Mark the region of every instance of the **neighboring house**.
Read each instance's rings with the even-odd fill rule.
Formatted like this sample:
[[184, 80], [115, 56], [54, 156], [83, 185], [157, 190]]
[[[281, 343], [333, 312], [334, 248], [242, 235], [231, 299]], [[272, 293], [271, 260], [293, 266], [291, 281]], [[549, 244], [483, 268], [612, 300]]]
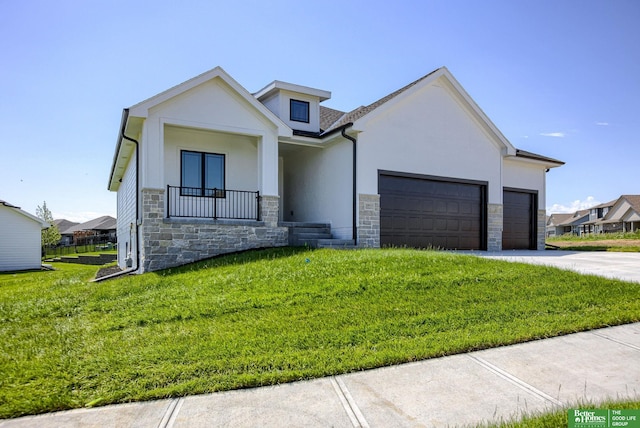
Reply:
[[570, 213], [555, 213], [547, 216], [546, 231], [547, 237], [560, 236], [567, 233], [571, 233], [571, 225], [565, 225], [564, 223], [571, 219], [575, 215]]
[[118, 193], [118, 264], [142, 272], [171, 267], [220, 254], [254, 248], [288, 245], [291, 235], [321, 225], [340, 243], [360, 247], [399, 246], [486, 250], [519, 248], [543, 249], [545, 236], [545, 177], [547, 169], [563, 165], [560, 161], [514, 148], [445, 67], [438, 69], [371, 104], [344, 113], [320, 105], [331, 97], [331, 92], [275, 80], [253, 95], [218, 67], [124, 110], [107, 188]]
[[41, 231], [51, 226], [41, 219], [20, 209], [19, 207], [12, 205], [6, 201], [0, 200], [0, 271], [13, 271], [35, 269], [41, 269], [42, 247]]
[[580, 236], [585, 233], [588, 233], [588, 227], [586, 224], [589, 220], [589, 209], [577, 211], [573, 214], [563, 222], [558, 225], [563, 230], [563, 234], [570, 233], [570, 234]]
[[614, 204], [616, 201], [614, 200], [609, 202], [600, 204], [592, 207], [589, 210], [589, 220], [585, 224], [585, 229], [586, 233], [599, 233], [610, 232], [614, 229], [610, 226], [605, 226], [605, 223], [603, 223], [604, 218], [607, 214], [609, 210]]
[[69, 232], [69, 229], [79, 224], [80, 223], [69, 221], [65, 219], [58, 219], [53, 222], [57, 227], [61, 235], [61, 239], [58, 245], [68, 246], [73, 244], [73, 232]]
[[633, 232], [640, 229], [640, 195], [622, 195], [613, 203], [601, 221], [604, 233], [611, 232]]
[[116, 219], [110, 216], [103, 216], [83, 223], [77, 224], [67, 229], [64, 233], [73, 235], [73, 245], [84, 245], [110, 242], [115, 243], [117, 239], [117, 223]]

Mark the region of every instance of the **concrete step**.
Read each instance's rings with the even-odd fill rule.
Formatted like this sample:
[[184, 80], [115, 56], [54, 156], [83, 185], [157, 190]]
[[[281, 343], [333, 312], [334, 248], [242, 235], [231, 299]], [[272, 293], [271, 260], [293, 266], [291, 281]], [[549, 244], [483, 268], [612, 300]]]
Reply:
[[317, 248], [325, 248], [356, 249], [355, 241], [350, 239], [318, 239], [316, 242]]
[[280, 227], [299, 228], [305, 228], [312, 227], [310, 228], [323, 227], [330, 228], [330, 224], [326, 223], [304, 222], [281, 222], [278, 224]]
[[289, 229], [289, 233], [295, 235], [297, 235], [309, 233], [320, 233], [331, 234], [331, 228], [329, 227], [293, 227]]

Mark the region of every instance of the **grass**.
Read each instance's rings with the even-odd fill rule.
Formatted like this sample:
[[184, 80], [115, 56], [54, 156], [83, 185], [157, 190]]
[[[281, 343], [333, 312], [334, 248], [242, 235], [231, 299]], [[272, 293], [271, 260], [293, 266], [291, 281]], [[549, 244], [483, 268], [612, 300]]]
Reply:
[[568, 410], [573, 409], [599, 409], [622, 410], [633, 410], [640, 409], [640, 400], [635, 400], [622, 400], [610, 401], [595, 404], [587, 402], [579, 403], [574, 406], [567, 407], [548, 412], [525, 415], [518, 419], [495, 424], [481, 425], [482, 428], [551, 428], [566, 427], [568, 424]]
[[122, 278], [101, 283], [87, 283], [98, 268], [69, 264], [55, 264], [59, 271], [0, 275], [0, 418], [97, 405], [176, 396], [288, 382], [441, 356], [640, 320], [639, 284], [587, 276], [548, 267], [519, 264], [441, 252], [393, 249], [348, 251], [283, 248], [231, 255], [172, 270]]
[[546, 241], [562, 250], [571, 251], [600, 251], [623, 252], [640, 252], [640, 231], [623, 233], [589, 234], [580, 236], [568, 234], [557, 237], [548, 237]]

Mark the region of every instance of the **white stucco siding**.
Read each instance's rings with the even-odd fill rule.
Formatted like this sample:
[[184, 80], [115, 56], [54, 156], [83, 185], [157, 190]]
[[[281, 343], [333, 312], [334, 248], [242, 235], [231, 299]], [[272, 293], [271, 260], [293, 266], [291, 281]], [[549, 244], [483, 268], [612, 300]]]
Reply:
[[283, 216], [285, 221], [330, 223], [333, 237], [340, 239], [352, 239], [352, 142], [345, 141], [323, 148], [299, 147], [297, 151], [284, 157], [283, 167], [284, 171], [284, 179]]
[[538, 205], [539, 209], [544, 209], [546, 197], [545, 193], [546, 167], [531, 161], [508, 158], [504, 159], [503, 176], [503, 187], [530, 190], [536, 190], [538, 193]]
[[163, 148], [165, 136], [165, 126], [169, 125], [252, 137], [257, 143], [258, 156], [250, 167], [251, 171], [258, 171], [258, 185], [263, 194], [277, 195], [278, 189], [277, 130], [274, 124], [270, 122], [263, 115], [218, 78], [193, 88], [150, 109], [148, 118], [144, 122], [142, 152], [143, 160], [142, 188], [163, 188], [167, 182], [175, 177], [165, 177], [165, 174], [172, 174], [174, 170], [165, 170], [157, 165], [167, 165], [172, 162], [164, 158], [169, 152]]
[[[378, 169], [453, 178], [484, 181], [488, 182], [488, 203], [501, 203], [501, 165], [502, 159], [500, 147], [448, 89], [434, 84], [420, 90], [388, 107], [380, 106], [380, 112], [374, 112], [373, 118], [366, 121], [358, 136], [358, 193], [378, 194]], [[357, 121], [353, 128], [358, 129]]]
[[164, 134], [165, 144], [164, 160], [165, 176], [165, 185], [180, 186], [181, 182], [181, 150], [187, 150], [208, 153], [223, 154], [225, 158], [225, 185], [227, 189], [236, 190], [257, 191], [259, 186], [258, 171], [258, 142], [256, 137], [176, 127], [166, 125]]
[[21, 214], [12, 208], [0, 204], [0, 271], [7, 271], [31, 269], [38, 269], [41, 265], [41, 224]]
[[118, 266], [122, 268], [126, 268], [126, 258], [130, 255], [135, 262], [137, 258], [136, 252], [137, 248], [136, 243], [137, 236], [136, 213], [136, 155], [134, 151], [128, 164], [117, 194], [117, 229], [118, 251]]

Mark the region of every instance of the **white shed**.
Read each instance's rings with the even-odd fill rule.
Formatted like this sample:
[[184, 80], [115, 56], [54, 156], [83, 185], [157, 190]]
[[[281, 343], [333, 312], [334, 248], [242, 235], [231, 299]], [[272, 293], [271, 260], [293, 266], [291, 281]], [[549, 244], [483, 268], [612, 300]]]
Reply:
[[41, 230], [50, 227], [47, 223], [39, 218], [22, 210], [18, 207], [10, 204], [6, 201], [0, 200], [0, 271], [12, 271], [34, 269], [39, 269], [41, 266]]

